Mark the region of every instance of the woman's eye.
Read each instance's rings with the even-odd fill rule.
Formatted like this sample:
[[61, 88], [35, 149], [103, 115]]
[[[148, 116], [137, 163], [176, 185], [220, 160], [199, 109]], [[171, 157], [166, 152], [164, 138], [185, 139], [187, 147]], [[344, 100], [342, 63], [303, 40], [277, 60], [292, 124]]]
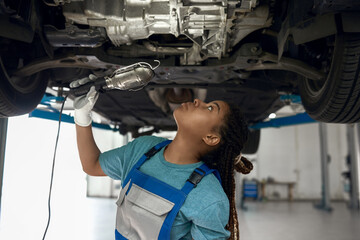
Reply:
[[208, 109], [210, 112], [211, 110], [212, 112], [213, 108], [212, 106], [208, 106], [207, 110]]

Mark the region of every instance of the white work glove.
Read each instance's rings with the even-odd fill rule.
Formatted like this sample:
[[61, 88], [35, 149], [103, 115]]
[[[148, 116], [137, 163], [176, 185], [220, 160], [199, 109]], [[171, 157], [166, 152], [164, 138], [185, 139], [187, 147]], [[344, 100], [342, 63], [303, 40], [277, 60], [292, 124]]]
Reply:
[[[95, 89], [95, 86], [92, 86], [87, 94], [75, 98], [74, 101], [73, 105], [75, 110], [74, 116], [74, 120], [77, 125], [84, 127], [90, 126], [92, 122], [91, 113], [91, 112], [98, 98], [99, 94]], [[91, 81], [94, 81], [98, 78], [94, 75], [90, 73], [89, 77], [84, 78], [77, 80], [74, 81], [70, 83], [70, 88], [75, 88], [85, 84]]]

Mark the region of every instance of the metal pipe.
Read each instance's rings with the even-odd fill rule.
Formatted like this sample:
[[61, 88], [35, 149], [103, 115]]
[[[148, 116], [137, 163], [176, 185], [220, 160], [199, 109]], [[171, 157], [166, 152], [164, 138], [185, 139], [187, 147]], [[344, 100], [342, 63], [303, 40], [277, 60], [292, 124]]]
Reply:
[[316, 208], [327, 211], [332, 211], [332, 207], [330, 205], [330, 196], [329, 175], [329, 168], [330, 156], [328, 155], [327, 136], [327, 131], [326, 124], [324, 123], [320, 123], [319, 126], [320, 143], [321, 165], [321, 171], [322, 193], [322, 198], [320, 203], [315, 205]]
[[176, 96], [182, 96], [183, 92], [182, 88], [178, 88], [177, 87], [173, 88], [173, 89]]
[[183, 54], [191, 51], [193, 49], [191, 48], [184, 48], [176, 47], [178, 48], [170, 47], [162, 47], [160, 46], [158, 47], [154, 45], [149, 42], [146, 41], [142, 43], [147, 49], [153, 52], [159, 53], [170, 54]]
[[6, 139], [8, 122], [8, 118], [0, 118], [0, 218], [1, 216], [1, 207], [2, 189], [3, 180], [4, 166], [5, 155]]
[[[359, 175], [358, 164], [359, 148], [357, 147], [355, 135], [355, 125], [352, 125], [348, 124], [347, 127], [348, 144], [350, 156], [350, 175], [351, 187], [350, 202], [349, 207], [352, 209], [360, 209], [359, 200]], [[358, 132], [360, 131], [359, 128], [359, 123], [358, 126]]]
[[358, 211], [360, 208], [360, 175], [359, 177], [360, 171], [359, 173], [360, 169], [360, 123], [358, 123], [356, 124], [357, 128], [357, 140], [358, 140], [356, 145], [357, 147], [357, 186], [358, 192], [357, 197]]

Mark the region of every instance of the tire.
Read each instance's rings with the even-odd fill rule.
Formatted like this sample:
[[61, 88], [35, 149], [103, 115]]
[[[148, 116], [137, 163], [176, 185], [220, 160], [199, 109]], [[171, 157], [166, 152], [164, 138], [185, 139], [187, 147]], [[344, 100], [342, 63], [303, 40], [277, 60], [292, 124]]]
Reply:
[[244, 154], [255, 154], [257, 151], [259, 146], [260, 140], [260, 129], [256, 130], [250, 130], [249, 132], [248, 139], [244, 146], [242, 151], [240, 151]]
[[10, 77], [4, 64], [2, 57], [0, 55], [0, 117], [3, 118], [21, 115], [31, 112], [40, 102], [45, 92], [47, 85], [48, 79], [45, 73], [40, 72], [29, 77], [21, 78], [17, 78]]
[[360, 34], [342, 34], [335, 37], [335, 45], [332, 57], [330, 69], [326, 81], [320, 84], [317, 82], [304, 78], [300, 79], [299, 88], [302, 101], [304, 107], [309, 116], [318, 121], [330, 123], [354, 123], [360, 121], [360, 78], [359, 74], [360, 68]]

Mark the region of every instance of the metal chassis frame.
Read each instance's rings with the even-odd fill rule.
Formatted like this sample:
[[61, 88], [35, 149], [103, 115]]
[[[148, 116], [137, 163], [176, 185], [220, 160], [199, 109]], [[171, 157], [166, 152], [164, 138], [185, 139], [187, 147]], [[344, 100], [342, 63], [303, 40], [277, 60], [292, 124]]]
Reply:
[[272, 127], [276, 127], [276, 128], [288, 126], [303, 124], [312, 123], [318, 122], [314, 120], [305, 112], [306, 113], [299, 113], [295, 115], [286, 117], [278, 118], [273, 119], [265, 122], [260, 122], [252, 126], [249, 127], [252, 129], [258, 129]]

